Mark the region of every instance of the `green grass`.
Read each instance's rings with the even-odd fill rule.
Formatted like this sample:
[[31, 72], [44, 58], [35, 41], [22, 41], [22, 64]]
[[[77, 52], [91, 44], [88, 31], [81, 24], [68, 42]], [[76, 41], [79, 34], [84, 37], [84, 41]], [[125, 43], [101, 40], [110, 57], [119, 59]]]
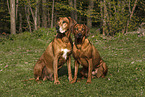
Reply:
[[[69, 96], [86, 97], [90, 96], [94, 97], [99, 96], [131, 96], [129, 97], [136, 96], [145, 96], [145, 77], [144, 79], [145, 73], [145, 37], [138, 37], [137, 34], [119, 35], [118, 34], [115, 38], [111, 37], [110, 38], [91, 32], [90, 36], [88, 37], [92, 43], [98, 50], [103, 59], [107, 64], [109, 68], [108, 75], [104, 78], [92, 79], [92, 84], [86, 84], [86, 78], [80, 82], [72, 84], [69, 84], [67, 76], [67, 70], [66, 63], [59, 72], [59, 79], [61, 83], [60, 85], [54, 85], [54, 83], [50, 81], [46, 81], [44, 82], [38, 83], [34, 81], [22, 81], [33, 77], [33, 68], [36, 62], [48, 45], [53, 39], [55, 34], [53, 29], [41, 29], [32, 33], [27, 32], [17, 35], [10, 36], [6, 38], [0, 38], [0, 97], [7, 97], [12, 96], [17, 97], [17, 96], [21, 97], [28, 96], [28, 97], [33, 96], [43, 97]], [[72, 72], [74, 72], [74, 61], [72, 57]]]

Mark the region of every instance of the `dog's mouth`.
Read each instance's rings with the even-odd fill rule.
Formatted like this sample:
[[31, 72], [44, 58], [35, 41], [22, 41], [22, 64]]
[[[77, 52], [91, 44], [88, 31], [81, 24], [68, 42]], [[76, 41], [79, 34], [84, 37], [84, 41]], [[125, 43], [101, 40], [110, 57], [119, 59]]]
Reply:
[[76, 36], [77, 39], [82, 39], [84, 37], [80, 36]]
[[57, 33], [65, 33], [69, 30], [63, 29], [63, 28], [58, 26], [57, 28], [56, 26]]
[[77, 43], [82, 43], [82, 37], [80, 37], [76, 36], [75, 38]]

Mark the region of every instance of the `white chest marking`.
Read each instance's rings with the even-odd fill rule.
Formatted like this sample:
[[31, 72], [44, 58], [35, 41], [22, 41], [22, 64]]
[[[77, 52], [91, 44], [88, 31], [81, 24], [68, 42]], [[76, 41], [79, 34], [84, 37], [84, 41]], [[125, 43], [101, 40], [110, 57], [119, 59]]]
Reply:
[[62, 29], [62, 28], [61, 26], [59, 29], [59, 31], [62, 33], [66, 32]]
[[71, 51], [67, 49], [61, 49], [61, 50], [63, 53], [62, 57], [66, 59], [67, 59], [67, 53]]

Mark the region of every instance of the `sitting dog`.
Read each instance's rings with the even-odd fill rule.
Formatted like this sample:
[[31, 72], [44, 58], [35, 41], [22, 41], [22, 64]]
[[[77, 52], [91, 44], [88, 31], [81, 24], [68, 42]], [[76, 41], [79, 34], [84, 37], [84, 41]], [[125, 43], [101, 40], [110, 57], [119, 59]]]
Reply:
[[89, 30], [86, 25], [82, 24], [76, 24], [75, 26], [74, 24], [73, 31], [75, 39], [75, 41], [73, 47], [73, 56], [75, 60], [75, 67], [74, 78], [72, 82], [70, 83], [72, 83], [76, 82], [77, 76], [79, 65], [80, 63], [83, 67], [80, 73], [81, 73], [82, 77], [82, 78], [87, 76], [87, 83], [91, 83], [91, 78], [94, 76], [100, 77], [104, 77], [107, 73], [108, 69], [105, 62], [104, 62], [100, 56], [99, 52], [97, 50], [90, 42], [87, 38], [89, 31]]
[[[60, 84], [59, 80], [58, 79], [58, 70], [63, 64], [67, 62], [68, 71], [69, 81], [73, 80], [72, 79], [71, 68], [71, 58], [70, 56], [72, 52], [72, 40], [70, 36], [71, 31], [70, 29], [75, 23], [76, 25], [76, 21], [69, 17], [60, 17], [57, 23], [58, 26], [56, 27], [57, 33], [56, 37], [54, 39], [48, 46], [45, 51], [37, 62], [34, 67], [34, 76], [37, 82], [42, 75], [44, 75], [41, 73], [46, 73], [47, 75], [44, 74], [45, 76], [43, 80], [45, 80], [48, 76], [48, 80], [49, 79], [53, 80], [52, 75], [54, 75], [54, 84]], [[46, 66], [47, 72], [42, 72]]]

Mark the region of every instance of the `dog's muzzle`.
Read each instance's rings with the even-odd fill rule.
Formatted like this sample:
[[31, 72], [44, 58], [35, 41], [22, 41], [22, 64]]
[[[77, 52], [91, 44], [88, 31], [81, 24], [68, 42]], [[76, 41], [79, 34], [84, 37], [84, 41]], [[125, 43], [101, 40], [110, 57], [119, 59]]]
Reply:
[[78, 36], [76, 37], [81, 39], [82, 38], [82, 34], [80, 33], [79, 33], [76, 35]]
[[57, 33], [62, 33], [62, 34], [67, 32], [69, 30], [67, 29], [68, 30], [63, 30], [61, 27], [57, 26], [56, 27]]

